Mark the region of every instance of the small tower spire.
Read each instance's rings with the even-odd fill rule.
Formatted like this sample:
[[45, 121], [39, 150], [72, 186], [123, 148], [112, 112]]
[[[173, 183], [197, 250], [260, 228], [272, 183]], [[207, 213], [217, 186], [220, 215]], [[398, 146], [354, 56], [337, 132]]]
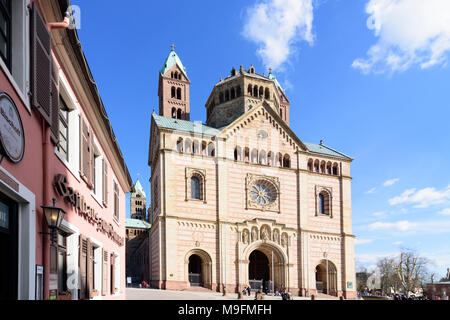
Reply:
[[173, 43], [171, 46], [171, 51], [174, 51], [175, 47], [175, 46]]

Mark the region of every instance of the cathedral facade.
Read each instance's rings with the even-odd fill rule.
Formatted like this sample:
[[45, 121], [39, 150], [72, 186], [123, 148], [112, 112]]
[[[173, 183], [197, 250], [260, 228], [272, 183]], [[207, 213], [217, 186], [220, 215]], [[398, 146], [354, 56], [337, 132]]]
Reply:
[[256, 73], [252, 65], [248, 70], [232, 68], [230, 75], [215, 85], [206, 103], [206, 123], [190, 121], [189, 78], [180, 59], [173, 48], [159, 73], [159, 114], [152, 113], [149, 146], [149, 165], [151, 169], [151, 206], [149, 210], [150, 234], [150, 278], [152, 286], [165, 289], [184, 289], [194, 286], [201, 286], [217, 291], [235, 292], [249, 286], [253, 289], [274, 290], [285, 288], [295, 295], [327, 294], [349, 298], [355, 297], [354, 235], [352, 234], [350, 157], [321, 143], [315, 144], [302, 142], [290, 128], [290, 102], [271, 70], [268, 75]]

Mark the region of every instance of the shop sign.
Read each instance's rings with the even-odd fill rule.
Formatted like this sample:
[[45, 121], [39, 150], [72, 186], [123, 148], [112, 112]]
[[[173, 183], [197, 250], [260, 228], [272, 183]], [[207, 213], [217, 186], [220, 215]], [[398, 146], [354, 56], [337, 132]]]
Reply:
[[97, 226], [97, 231], [105, 233], [118, 244], [121, 246], [124, 244], [124, 238], [119, 236], [119, 235], [114, 229], [113, 225], [102, 218], [98, 214], [95, 209], [89, 206], [82, 195], [77, 191], [72, 188], [68, 185], [67, 177], [63, 174], [59, 174], [55, 176], [54, 183], [57, 193], [61, 196], [73, 206], [77, 209], [78, 214], [82, 216], [90, 223]]
[[24, 131], [20, 115], [16, 106], [13, 100], [7, 93], [0, 91], [0, 142], [3, 154], [7, 156], [12, 162], [17, 163], [21, 161], [24, 155], [25, 143]]

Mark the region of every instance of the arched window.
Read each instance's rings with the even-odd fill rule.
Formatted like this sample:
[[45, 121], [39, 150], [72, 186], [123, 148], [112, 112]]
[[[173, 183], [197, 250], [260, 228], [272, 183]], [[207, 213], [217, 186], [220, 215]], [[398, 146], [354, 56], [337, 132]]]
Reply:
[[263, 98], [264, 94], [264, 88], [261, 86], [259, 89], [259, 98]]
[[172, 112], [171, 115], [172, 113], [172, 118], [176, 118], [177, 116], [177, 111], [175, 107], [172, 108]]
[[317, 197], [317, 214], [322, 215], [327, 215], [331, 217], [331, 196], [330, 192], [326, 189], [322, 189], [319, 193]]
[[181, 88], [177, 88], [177, 99], [181, 100]]
[[245, 147], [244, 152], [244, 161], [248, 163], [250, 158], [249, 153], [249, 148], [247, 147]]
[[225, 92], [225, 101], [229, 101], [230, 99], [229, 91], [227, 89]]
[[175, 87], [171, 87], [171, 98], [175, 98], [176, 96], [176, 91]]
[[215, 149], [214, 142], [213, 144], [212, 142], [208, 144], [207, 150], [208, 156], [214, 157], [215, 155]]
[[192, 151], [192, 142], [188, 137], [185, 141], [185, 152], [187, 153], [191, 153]]
[[172, 71], [171, 73], [171, 77], [173, 80], [174, 76], [174, 73]]
[[177, 141], [177, 151], [180, 153], [182, 153], [184, 149], [184, 147], [183, 138], [180, 137]]
[[200, 179], [196, 176], [192, 176], [191, 179], [191, 198], [200, 200], [201, 199], [200, 190]]
[[252, 95], [252, 86], [250, 83], [248, 86], [248, 91], [247, 91], [250, 96]]
[[285, 154], [283, 158], [283, 167], [286, 168], [290, 168], [290, 156], [287, 154]]
[[319, 171], [319, 160], [315, 160], [314, 165], [314, 172], [318, 173]]
[[239, 161], [241, 161], [242, 154], [241, 154], [242, 152], [240, 147], [238, 146], [237, 146], [234, 151], [234, 160]]
[[179, 109], [177, 111], [177, 119], [182, 119], [182, 111], [183, 110]]
[[258, 87], [256, 86], [254, 86], [253, 91], [253, 95], [254, 97], [258, 97]]
[[219, 97], [219, 102], [222, 103], [224, 102], [224, 97], [222, 92], [220, 92]]
[[240, 97], [241, 95], [241, 88], [242, 87], [238, 86], [236, 88], [236, 97]]
[[181, 79], [181, 73], [179, 73], [178, 78], [180, 81]]
[[320, 165], [320, 171], [321, 173], [325, 173], [325, 165], [326, 167], [325, 161], [322, 161]]
[[332, 174], [332, 166], [331, 162], [328, 162], [326, 166], [326, 173], [328, 174]]
[[235, 89], [233, 88], [231, 88], [230, 93], [230, 98], [231, 100], [236, 98], [236, 96]]
[[283, 111], [281, 107], [280, 110], [280, 118], [283, 119]]
[[319, 205], [318, 203], [319, 208], [319, 212], [320, 214], [324, 214], [325, 212], [324, 200], [324, 196], [323, 194], [319, 194]]
[[267, 164], [270, 166], [274, 165], [273, 164], [273, 153], [270, 151], [269, 150], [267, 157]]
[[178, 72], [175, 72], [174, 74], [174, 78], [177, 79], [178, 79]]
[[283, 167], [283, 157], [281, 153], [278, 153], [276, 157], [276, 160], [278, 161], [276, 161], [279, 167]]
[[312, 172], [313, 170], [313, 160], [311, 159], [309, 159], [307, 166], [307, 170]]
[[258, 151], [255, 149], [253, 149], [251, 153], [251, 163], [258, 163]]
[[265, 91], [265, 99], [268, 100], [270, 99], [270, 92], [269, 88], [266, 88]]
[[333, 164], [333, 170], [332, 168], [333, 174], [334, 175], [339, 175], [339, 171], [338, 164], [336, 163]]
[[261, 150], [259, 154], [259, 164], [266, 165], [267, 163], [267, 156], [265, 151], [263, 150]]
[[193, 153], [196, 154], [200, 154], [200, 145], [199, 141], [195, 140], [194, 139], [193, 146]]

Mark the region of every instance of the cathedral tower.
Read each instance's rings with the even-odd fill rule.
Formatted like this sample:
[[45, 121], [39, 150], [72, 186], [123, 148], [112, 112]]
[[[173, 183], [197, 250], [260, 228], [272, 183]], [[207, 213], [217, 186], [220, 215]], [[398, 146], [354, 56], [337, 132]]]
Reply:
[[219, 81], [215, 86], [206, 103], [207, 115], [207, 125], [218, 128], [228, 125], [253, 107], [264, 101], [274, 110], [287, 125], [289, 125], [289, 107], [290, 103], [286, 96], [284, 91], [270, 69], [268, 75], [260, 74], [256, 73], [253, 64], [248, 71], [244, 70], [241, 65], [239, 71], [233, 67], [229, 76]]
[[132, 193], [130, 199], [130, 214], [132, 219], [146, 220], [146, 195], [139, 181], [140, 180], [137, 180], [134, 186], [135, 192]]
[[186, 73], [186, 69], [179, 58], [174, 49], [175, 45], [172, 45], [172, 49], [161, 70], [159, 76], [159, 86], [158, 90], [159, 102], [159, 115], [167, 117], [186, 120], [190, 120], [190, 97], [189, 93], [190, 83]]

